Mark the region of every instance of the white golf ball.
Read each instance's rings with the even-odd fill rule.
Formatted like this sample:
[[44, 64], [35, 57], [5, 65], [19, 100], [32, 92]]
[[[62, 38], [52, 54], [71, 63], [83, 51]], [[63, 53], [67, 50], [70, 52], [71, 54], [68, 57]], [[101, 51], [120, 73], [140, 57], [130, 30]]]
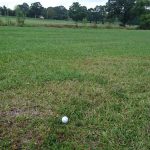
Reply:
[[65, 117], [62, 117], [62, 123], [67, 124], [69, 120], [67, 116], [63, 116]]

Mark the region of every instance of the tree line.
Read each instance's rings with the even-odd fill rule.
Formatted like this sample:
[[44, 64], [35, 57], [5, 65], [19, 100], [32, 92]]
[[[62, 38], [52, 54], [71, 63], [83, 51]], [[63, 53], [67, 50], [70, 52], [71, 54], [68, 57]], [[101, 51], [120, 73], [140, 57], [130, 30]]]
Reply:
[[85, 21], [96, 24], [102, 22], [100, 23], [105, 24], [105, 22], [109, 22], [113, 23], [118, 22], [120, 23], [120, 26], [133, 25], [140, 25], [141, 28], [146, 29], [150, 29], [150, 0], [108, 0], [108, 2], [104, 5], [98, 5], [94, 8], [87, 9], [87, 7], [85, 6], [81, 6], [78, 2], [74, 2], [69, 8], [69, 10], [67, 10], [64, 6], [60, 6], [44, 8], [39, 1], [31, 4], [30, 6], [26, 3], [20, 4], [22, 5], [17, 5], [14, 10], [9, 9], [4, 6], [0, 8], [0, 15], [6, 16], [18, 16], [18, 19], [23, 20], [22, 18], [28, 17], [35, 18], [56, 19], [57, 20], [66, 20], [71, 19], [77, 23], [80, 21]]

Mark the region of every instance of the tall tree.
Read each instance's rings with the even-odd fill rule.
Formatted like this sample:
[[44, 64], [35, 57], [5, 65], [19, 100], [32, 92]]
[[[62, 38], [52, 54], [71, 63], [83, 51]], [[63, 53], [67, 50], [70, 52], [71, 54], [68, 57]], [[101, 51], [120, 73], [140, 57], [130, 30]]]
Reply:
[[29, 14], [29, 10], [30, 8], [28, 4], [26, 3], [21, 4], [23, 5], [18, 5], [22, 11], [26, 16]]
[[100, 19], [100, 8], [101, 7], [97, 6], [94, 8], [93, 15], [93, 20], [97, 25], [97, 23]]
[[106, 15], [107, 14], [106, 11], [106, 6], [100, 6], [102, 5], [98, 6], [99, 8], [99, 12], [100, 20], [102, 23], [103, 25], [105, 23]]
[[4, 6], [2, 7], [0, 7], [0, 15], [5, 16], [15, 16], [15, 11]]
[[3, 9], [0, 5], [0, 16], [1, 16], [3, 12]]
[[92, 8], [91, 8], [87, 10], [87, 20], [91, 22], [89, 23], [93, 22], [94, 18], [93, 11], [94, 13], [94, 9]]
[[139, 20], [140, 24], [140, 28], [145, 29], [150, 29], [150, 1], [148, 0], [137, 0], [134, 10], [135, 17], [136, 16]]
[[54, 19], [55, 13], [55, 11], [53, 7], [48, 7], [47, 10], [47, 17], [45, 18], [50, 19]]
[[75, 22], [82, 21], [85, 17], [86, 19], [87, 13], [87, 8], [85, 6], [81, 6], [78, 2], [76, 2], [71, 5], [73, 6], [70, 6], [69, 10], [69, 14], [70, 18], [72, 18]]
[[44, 9], [40, 2], [34, 2], [36, 3], [32, 3], [30, 7], [30, 16], [33, 17], [37, 18], [38, 17], [42, 14], [43, 9]]
[[10, 16], [15, 16], [15, 11], [8, 8], [7, 11], [7, 15]]
[[137, 16], [141, 16], [142, 15], [150, 12], [150, 0], [136, 0], [136, 3], [134, 8], [134, 12]]
[[56, 6], [58, 7], [54, 7], [55, 15], [54, 14], [54, 19], [60, 20], [64, 20], [68, 18], [68, 13], [67, 9], [63, 6]]
[[3, 15], [6, 16], [8, 15], [7, 8], [6, 6], [3, 6]]
[[107, 6], [108, 16], [110, 18], [117, 18], [121, 21], [124, 26], [131, 20], [133, 16], [132, 14], [132, 10], [135, 5], [136, 0], [108, 0]]
[[88, 9], [87, 18], [90, 22], [95, 22], [97, 25], [98, 20], [99, 21], [103, 22], [101, 23], [104, 24], [106, 16], [106, 7], [104, 6], [96, 6], [93, 10], [93, 8]]
[[45, 18], [45, 19], [49, 19], [47, 17], [47, 9], [45, 8], [44, 7], [41, 13], [41, 16]]

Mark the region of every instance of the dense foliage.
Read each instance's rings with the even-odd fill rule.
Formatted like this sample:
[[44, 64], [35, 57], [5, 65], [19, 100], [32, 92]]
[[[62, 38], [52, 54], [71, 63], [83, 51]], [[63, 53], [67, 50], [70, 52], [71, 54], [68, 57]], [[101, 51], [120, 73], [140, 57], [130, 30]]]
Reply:
[[85, 17], [86, 19], [87, 13], [87, 8], [85, 6], [81, 6], [78, 2], [77, 2], [73, 3], [73, 4], [69, 9], [69, 13], [70, 19], [71, 17], [74, 21], [78, 22], [76, 21], [82, 21]]
[[103, 24], [106, 22], [110, 22], [114, 23], [115, 22], [119, 22], [121, 26], [124, 26], [132, 24], [133, 25], [138, 25], [142, 28], [146, 29], [150, 29], [149, 25], [150, 7], [150, 0], [108, 0], [108, 1], [105, 6], [98, 5], [94, 8], [89, 8], [88, 10], [86, 6], [81, 6], [78, 2], [74, 2], [70, 7], [68, 11], [64, 6], [61, 6], [44, 8], [39, 1], [31, 4], [31, 6], [30, 6], [26, 3], [19, 5], [13, 10], [10, 9], [5, 7], [6, 6], [0, 7], [0, 15], [6, 16], [15, 16], [17, 10], [15, 9], [19, 7], [23, 14], [28, 17], [35, 18], [63, 20], [70, 19], [74, 20], [76, 22], [86, 20], [90, 22], [94, 22], [96, 24], [101, 22]]

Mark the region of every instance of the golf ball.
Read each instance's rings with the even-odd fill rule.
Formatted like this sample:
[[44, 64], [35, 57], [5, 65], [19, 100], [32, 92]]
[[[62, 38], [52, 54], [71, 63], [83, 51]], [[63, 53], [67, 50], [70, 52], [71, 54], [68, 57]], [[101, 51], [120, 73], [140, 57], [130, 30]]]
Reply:
[[63, 116], [65, 117], [62, 117], [62, 123], [67, 124], [69, 120], [67, 116]]

